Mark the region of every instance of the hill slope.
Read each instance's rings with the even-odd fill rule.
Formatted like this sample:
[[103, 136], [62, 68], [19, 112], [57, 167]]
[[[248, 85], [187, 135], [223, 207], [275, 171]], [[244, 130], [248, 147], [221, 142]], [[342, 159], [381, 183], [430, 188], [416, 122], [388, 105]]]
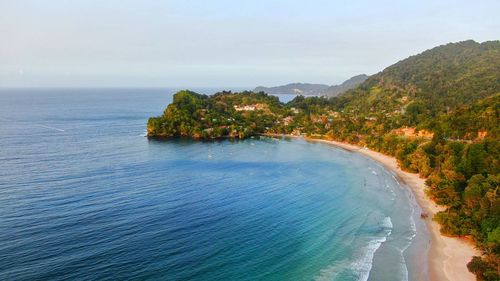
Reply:
[[500, 93], [500, 41], [485, 42], [481, 44], [473, 41], [465, 41], [440, 46], [408, 58], [397, 63], [372, 76], [357, 88], [347, 92], [336, 101], [336, 108], [351, 111], [354, 115], [363, 116], [385, 120], [389, 112], [393, 121], [389, 129], [405, 126], [416, 126], [422, 129], [435, 130], [438, 123], [448, 138], [473, 138], [478, 131], [485, 128], [469, 128], [475, 130], [460, 130], [449, 128], [459, 124], [450, 124], [450, 117], [478, 101], [496, 94]]
[[330, 97], [334, 97], [348, 90], [352, 89], [356, 87], [368, 79], [369, 75], [368, 77], [366, 74], [363, 74], [352, 77], [341, 84], [328, 87], [327, 89], [322, 92], [322, 96], [323, 95]]

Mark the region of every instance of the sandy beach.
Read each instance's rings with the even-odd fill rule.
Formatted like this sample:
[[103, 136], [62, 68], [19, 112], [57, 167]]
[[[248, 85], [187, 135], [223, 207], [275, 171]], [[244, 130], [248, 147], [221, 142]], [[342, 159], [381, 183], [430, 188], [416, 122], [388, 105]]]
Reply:
[[378, 152], [373, 151], [369, 149], [345, 143], [329, 140], [309, 138], [304, 138], [305, 140], [323, 143], [336, 146], [350, 151], [363, 154], [380, 163], [397, 175], [400, 182], [410, 188], [414, 194], [417, 201], [421, 208], [429, 216], [425, 220], [431, 236], [431, 246], [428, 259], [429, 277], [431, 281], [440, 281], [444, 280], [455, 281], [472, 281], [476, 280], [474, 275], [468, 271], [466, 265], [471, 260], [474, 255], [480, 255], [471, 242], [464, 239], [443, 236], [439, 231], [440, 227], [437, 222], [431, 220], [434, 214], [443, 209], [442, 207], [436, 205], [425, 193], [425, 179], [420, 178], [418, 174], [406, 172], [400, 169], [396, 159]]

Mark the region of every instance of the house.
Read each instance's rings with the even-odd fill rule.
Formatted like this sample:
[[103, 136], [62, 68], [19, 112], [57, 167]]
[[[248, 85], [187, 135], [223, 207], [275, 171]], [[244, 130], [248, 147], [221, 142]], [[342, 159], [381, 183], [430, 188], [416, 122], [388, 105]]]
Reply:
[[285, 126], [286, 126], [292, 123], [294, 118], [291, 116], [287, 116], [287, 117], [283, 119], [283, 122]]
[[246, 105], [242, 106], [234, 105], [234, 109], [237, 111], [253, 111], [257, 108], [256, 107], [255, 105]]
[[233, 106], [236, 111], [251, 111], [260, 110], [264, 110], [268, 108], [268, 106], [267, 104], [257, 103], [259, 104], [241, 105], [235, 105]]

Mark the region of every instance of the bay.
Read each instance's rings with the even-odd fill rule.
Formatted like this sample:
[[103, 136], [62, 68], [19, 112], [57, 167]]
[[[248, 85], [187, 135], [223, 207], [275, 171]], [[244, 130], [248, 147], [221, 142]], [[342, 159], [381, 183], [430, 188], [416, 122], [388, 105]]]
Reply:
[[[410, 192], [380, 165], [360, 155], [325, 145], [298, 140], [264, 138], [239, 141], [196, 142], [185, 140], [157, 141], [144, 138], [147, 117], [159, 115], [171, 100], [175, 89], [1, 89], [0, 94], [0, 276], [6, 280], [399, 280], [415, 280], [427, 275], [421, 271], [428, 245], [427, 229], [418, 218], [420, 212]], [[213, 89], [200, 89], [210, 94]]]

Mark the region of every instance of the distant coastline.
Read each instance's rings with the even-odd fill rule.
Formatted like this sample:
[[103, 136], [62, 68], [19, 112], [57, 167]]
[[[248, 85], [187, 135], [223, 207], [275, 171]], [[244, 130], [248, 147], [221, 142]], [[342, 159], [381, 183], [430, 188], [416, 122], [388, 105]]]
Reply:
[[263, 92], [274, 95], [294, 95], [317, 96], [321, 96], [334, 97], [339, 95], [346, 91], [347, 91], [356, 87], [368, 79], [369, 76], [365, 74], [361, 74], [352, 77], [340, 84], [331, 86], [323, 84], [299, 83], [292, 83], [284, 85], [278, 86], [267, 87], [261, 86], [256, 87], [253, 91], [256, 92]]
[[437, 212], [445, 209], [438, 206], [425, 194], [425, 179], [420, 178], [418, 174], [411, 173], [401, 170], [395, 158], [360, 146], [338, 141], [284, 134], [263, 134], [263, 136], [278, 138], [286, 138], [303, 139], [307, 141], [322, 143], [344, 149], [348, 151], [364, 155], [381, 164], [387, 169], [397, 176], [398, 181], [411, 190], [417, 202], [428, 217], [424, 220], [430, 233], [431, 245], [428, 258], [429, 279], [437, 281], [445, 280], [454, 281], [472, 281], [476, 280], [475, 276], [469, 271], [466, 266], [473, 256], [480, 255], [480, 252], [475, 249], [472, 241], [454, 237], [448, 237], [441, 234], [439, 224], [431, 219]]

